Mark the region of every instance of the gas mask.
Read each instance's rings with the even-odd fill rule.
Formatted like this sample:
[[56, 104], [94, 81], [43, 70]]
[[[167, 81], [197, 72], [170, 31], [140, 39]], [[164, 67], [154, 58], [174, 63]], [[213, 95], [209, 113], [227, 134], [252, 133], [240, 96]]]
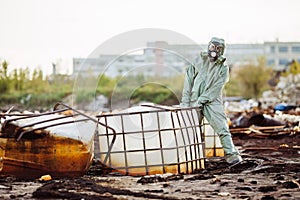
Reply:
[[[221, 42], [216, 41], [215, 42], [213, 38], [212, 41], [211, 40], [208, 46], [208, 56], [211, 62], [214, 62], [215, 61], [223, 54], [224, 50], [224, 43], [219, 43]], [[225, 41], [221, 39], [222, 41], [223, 42]]]

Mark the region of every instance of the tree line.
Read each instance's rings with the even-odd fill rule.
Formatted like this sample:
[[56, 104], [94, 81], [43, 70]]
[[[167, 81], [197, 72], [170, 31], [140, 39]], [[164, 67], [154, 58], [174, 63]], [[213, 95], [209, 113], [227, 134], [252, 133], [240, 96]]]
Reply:
[[[71, 76], [58, 74], [56, 75], [44, 76], [42, 69], [34, 69], [32, 72], [27, 68], [14, 69], [8, 74], [9, 63], [6, 61], [2, 61], [0, 71], [0, 95], [1, 101], [0, 106], [11, 104], [17, 104], [26, 108], [35, 107], [39, 106], [43, 107], [51, 106], [74, 92], [74, 80]], [[124, 77], [119, 76], [114, 78], [108, 77], [104, 75], [100, 77], [90, 77], [84, 81], [96, 82], [97, 86], [95, 90], [80, 89], [76, 97], [76, 101], [84, 103], [90, 101], [96, 96], [100, 94], [104, 95], [110, 100], [112, 98], [129, 99], [134, 103], [141, 101], [149, 101], [160, 104], [174, 104], [179, 103], [184, 80], [184, 74], [178, 75], [174, 77], [146, 77], [141, 74], [136, 76]], [[252, 98], [259, 98], [263, 91], [269, 89], [268, 81], [270, 80], [273, 74], [272, 68], [266, 66], [266, 62], [264, 58], [258, 58], [257, 61], [250, 61], [237, 67], [231, 69], [230, 76], [230, 80], [225, 87], [226, 96], [241, 96], [247, 99]]]

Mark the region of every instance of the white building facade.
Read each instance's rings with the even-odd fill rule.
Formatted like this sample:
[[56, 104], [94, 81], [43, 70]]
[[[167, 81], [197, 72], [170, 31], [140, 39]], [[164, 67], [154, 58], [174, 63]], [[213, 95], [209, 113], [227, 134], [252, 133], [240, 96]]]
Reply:
[[[75, 77], [79, 75], [84, 76], [98, 76], [102, 74], [112, 77], [120, 75], [135, 75], [142, 74], [145, 76], [161, 76], [166, 77], [184, 73], [187, 66], [198, 56], [201, 51], [206, 50], [207, 45], [177, 45], [171, 44], [161, 41], [149, 42], [141, 54], [117, 55], [100, 55], [95, 58], [73, 58], [73, 76]], [[264, 56], [267, 61], [267, 65], [274, 68], [274, 70], [283, 70], [293, 59], [300, 62], [300, 42], [282, 42], [276, 41], [274, 42], [266, 42], [262, 44], [227, 44], [225, 52], [225, 56], [227, 57], [227, 64], [232, 67], [240, 67], [244, 62], [256, 61], [258, 57]]]
[[264, 50], [267, 61], [267, 65], [272, 66], [274, 66], [275, 70], [284, 70], [292, 60], [296, 60], [300, 63], [300, 42], [281, 42], [277, 41], [275, 42], [265, 42], [264, 45]]

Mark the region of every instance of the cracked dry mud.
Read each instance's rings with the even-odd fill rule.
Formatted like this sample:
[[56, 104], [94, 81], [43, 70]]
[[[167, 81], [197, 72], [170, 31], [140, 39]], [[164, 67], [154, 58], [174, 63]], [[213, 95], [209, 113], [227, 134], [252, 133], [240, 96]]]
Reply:
[[42, 183], [36, 180], [30, 181], [19, 180], [13, 177], [5, 176], [0, 177], [0, 193], [1, 199], [112, 199], [263, 199], [300, 199], [300, 148], [291, 148], [300, 145], [300, 134], [287, 136], [274, 138], [265, 138], [261, 139], [242, 137], [234, 137], [234, 141], [241, 149], [244, 161], [238, 165], [230, 168], [226, 162], [221, 158], [208, 158], [206, 164], [206, 169], [190, 175], [161, 175], [140, 177], [120, 176], [116, 174], [104, 174], [99, 163], [94, 162], [89, 171], [85, 176], [79, 178], [69, 179], [56, 179], [48, 182]]

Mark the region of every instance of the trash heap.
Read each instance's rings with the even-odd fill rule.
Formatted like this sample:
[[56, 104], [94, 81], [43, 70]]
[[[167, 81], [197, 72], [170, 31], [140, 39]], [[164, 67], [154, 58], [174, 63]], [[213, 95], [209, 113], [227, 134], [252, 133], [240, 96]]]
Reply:
[[274, 106], [279, 103], [285, 103], [289, 105], [299, 105], [300, 101], [300, 74], [289, 74], [288, 76], [284, 77], [285, 76], [280, 76], [277, 84], [270, 90], [264, 92], [260, 101], [261, 102], [263, 107], [266, 108], [273, 106]]
[[282, 74], [282, 72], [278, 72], [274, 78], [269, 81], [269, 83], [272, 88], [264, 92], [258, 101], [252, 100], [244, 100], [232, 102], [226, 102], [225, 107], [230, 118], [229, 123], [232, 133], [243, 133], [257, 137], [269, 137], [284, 134], [294, 134], [300, 132], [300, 107], [297, 105], [300, 105], [300, 75], [299, 71], [295, 71], [292, 66], [287, 75]]

